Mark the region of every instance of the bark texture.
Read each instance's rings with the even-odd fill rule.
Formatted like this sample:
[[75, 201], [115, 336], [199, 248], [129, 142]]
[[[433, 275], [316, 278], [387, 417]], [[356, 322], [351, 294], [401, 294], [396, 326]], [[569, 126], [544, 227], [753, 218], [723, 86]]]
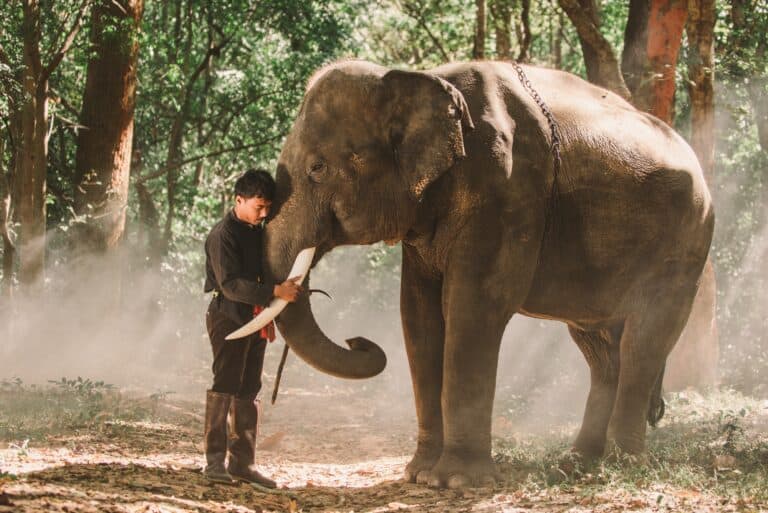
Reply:
[[532, 35], [530, 25], [530, 0], [521, 0], [520, 32], [520, 36], [519, 40], [520, 44], [520, 50], [517, 59], [520, 62], [527, 62], [529, 59], [529, 50], [532, 38]]
[[[0, 284], [0, 297], [5, 298], [10, 298], [12, 294], [13, 266], [15, 258], [15, 246], [10, 235], [9, 224], [11, 213], [11, 189], [9, 177], [10, 173], [0, 167], [0, 232], [3, 242], [2, 281]], [[0, 137], [0, 163], [2, 165], [6, 139]], [[10, 158], [10, 167], [12, 169], [15, 164], [15, 158]]]
[[600, 31], [600, 20], [598, 10], [594, 0], [558, 0], [559, 4], [576, 28], [579, 38], [587, 70], [588, 81], [613, 91], [626, 99], [630, 99], [631, 95], [625, 83], [619, 67], [619, 63], [610, 44]]
[[512, 5], [510, 0], [492, 0], [489, 6], [492, 15], [496, 44], [496, 56], [500, 59], [511, 59], [512, 55], [511, 50], [511, 32], [512, 10]]
[[486, 20], [485, 12], [485, 0], [475, 0], [476, 11], [475, 12], [476, 19], [475, 20], [475, 43], [472, 49], [472, 59], [485, 59], [485, 18]]
[[476, 0], [476, 26], [473, 50], [473, 59], [483, 59], [486, 57], [485, 48], [486, 26], [485, 0]]
[[714, 94], [714, 28], [716, 17], [714, 0], [689, 0], [689, 19], [687, 27], [688, 42], [690, 49], [688, 59], [688, 87], [691, 104], [691, 145], [696, 153], [709, 183], [713, 184], [713, 177], [715, 157]]
[[[635, 77], [636, 86], [633, 91], [630, 87], [636, 107], [652, 114], [671, 125], [674, 112], [675, 88], [675, 70], [686, 19], [688, 15], [686, 0], [636, 0], [640, 3], [648, 4], [647, 11], [647, 23], [644, 32], [646, 60], [643, 64], [639, 77]], [[630, 44], [625, 41], [625, 48]]]
[[85, 128], [80, 131], [77, 138], [75, 206], [77, 213], [90, 216], [84, 235], [84, 240], [91, 249], [105, 251], [116, 246], [124, 232], [133, 135], [138, 47], [138, 31], [143, 9], [143, 0], [122, 0], [118, 2], [103, 0], [93, 9], [91, 31], [92, 57], [88, 64], [87, 78], [80, 121]]
[[46, 207], [45, 203], [46, 185], [46, 165], [48, 141], [48, 110], [47, 105], [48, 79], [41, 80], [43, 69], [39, 47], [41, 39], [40, 5], [37, 1], [28, 0], [23, 2], [23, 38], [24, 42], [22, 80], [24, 95], [20, 110], [20, 136], [15, 189], [20, 226], [19, 241], [19, 281], [24, 288], [34, 286], [42, 276], [45, 254]]

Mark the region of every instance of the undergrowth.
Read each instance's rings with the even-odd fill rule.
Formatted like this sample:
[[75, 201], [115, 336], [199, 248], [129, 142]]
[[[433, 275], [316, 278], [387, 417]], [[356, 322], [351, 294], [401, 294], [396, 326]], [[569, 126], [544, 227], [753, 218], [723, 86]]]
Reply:
[[8, 441], [18, 450], [23, 452], [29, 440], [41, 440], [52, 435], [58, 435], [80, 430], [99, 428], [110, 422], [147, 420], [155, 416], [158, 404], [168, 394], [154, 394], [143, 400], [127, 399], [115, 386], [102, 382], [78, 377], [74, 379], [63, 378], [49, 381], [46, 385], [25, 384], [18, 378], [0, 380], [0, 440]]
[[581, 466], [568, 456], [573, 434], [552, 433], [547, 435], [522, 436], [519, 440], [495, 439], [494, 456], [510, 486], [532, 491], [556, 488], [575, 491], [584, 496], [592, 496], [608, 490], [658, 490], [670, 487], [717, 494], [723, 500], [746, 504], [768, 501], [768, 402], [749, 398], [729, 390], [720, 390], [701, 395], [689, 392], [669, 395], [667, 414], [657, 429], [648, 429], [647, 456], [625, 459], [617, 463], [608, 463], [604, 460], [588, 466]]

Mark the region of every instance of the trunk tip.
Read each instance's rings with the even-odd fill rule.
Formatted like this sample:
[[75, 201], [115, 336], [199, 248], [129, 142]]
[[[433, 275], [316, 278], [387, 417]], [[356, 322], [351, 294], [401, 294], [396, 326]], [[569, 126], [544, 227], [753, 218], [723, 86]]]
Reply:
[[355, 338], [346, 339], [346, 342], [352, 351], [369, 353], [371, 357], [372, 362], [375, 362], [369, 370], [370, 372], [366, 373], [366, 377], [372, 377], [382, 372], [386, 366], [387, 360], [386, 354], [384, 352], [377, 344], [363, 337], [353, 337]]

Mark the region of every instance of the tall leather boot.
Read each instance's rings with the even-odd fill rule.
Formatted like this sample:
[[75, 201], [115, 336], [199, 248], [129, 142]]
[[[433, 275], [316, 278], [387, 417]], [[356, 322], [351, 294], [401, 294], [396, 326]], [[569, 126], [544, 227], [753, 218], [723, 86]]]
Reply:
[[232, 395], [207, 390], [206, 399], [204, 445], [205, 446], [206, 466], [203, 472], [204, 476], [210, 480], [216, 482], [232, 484], [233, 480], [227, 471], [225, 465], [225, 460], [227, 452], [227, 417], [232, 399]]
[[258, 430], [259, 404], [254, 395], [246, 398], [234, 398], [232, 405], [232, 430], [230, 435], [228, 472], [233, 479], [255, 485], [271, 488], [276, 488], [276, 483], [252, 468], [255, 456], [255, 441]]

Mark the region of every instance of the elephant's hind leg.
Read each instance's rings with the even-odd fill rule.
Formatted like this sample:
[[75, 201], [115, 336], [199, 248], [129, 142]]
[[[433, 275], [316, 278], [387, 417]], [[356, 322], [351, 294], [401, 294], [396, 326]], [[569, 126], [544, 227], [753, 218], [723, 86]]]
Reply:
[[661, 379], [667, 357], [681, 333], [688, 317], [696, 290], [695, 283], [685, 289], [660, 291], [642, 311], [629, 317], [626, 322], [620, 345], [620, 371], [616, 400], [607, 433], [608, 445], [607, 450], [631, 454], [640, 454], [645, 450], [646, 424], [654, 415], [649, 416], [650, 407], [659, 407], [653, 393]]
[[611, 329], [588, 331], [569, 326], [569, 332], [586, 359], [590, 368], [591, 384], [581, 428], [574, 444], [574, 451], [586, 460], [592, 460], [602, 456], [605, 448], [607, 427], [613, 410], [619, 378], [619, 346], [623, 327], [622, 323]]
[[422, 272], [419, 258], [411, 247], [403, 244], [403, 269], [401, 289], [401, 314], [403, 322], [405, 344], [411, 372], [418, 422], [418, 435], [416, 452], [406, 467], [404, 478], [410, 482], [414, 482], [432, 468], [439, 458], [443, 449], [443, 430], [441, 400], [442, 379], [443, 373], [444, 323], [441, 305], [442, 280], [430, 279]]

